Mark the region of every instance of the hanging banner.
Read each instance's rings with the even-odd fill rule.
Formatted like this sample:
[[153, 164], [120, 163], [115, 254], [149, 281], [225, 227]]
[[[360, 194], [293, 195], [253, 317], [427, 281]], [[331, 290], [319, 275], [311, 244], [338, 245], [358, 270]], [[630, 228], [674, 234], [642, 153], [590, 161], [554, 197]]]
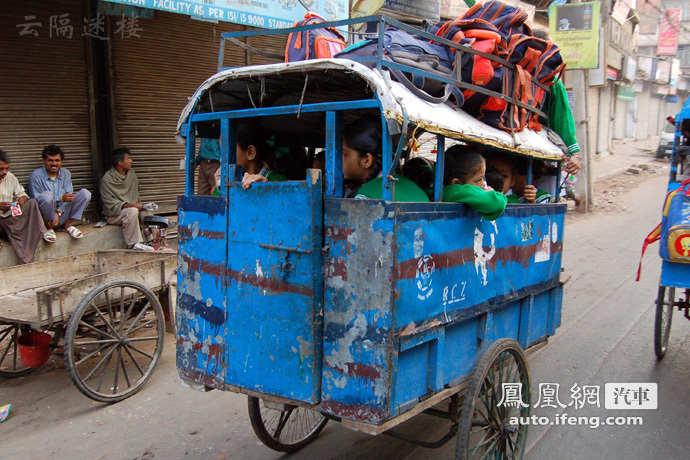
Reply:
[[629, 101], [633, 101], [634, 99], [634, 93], [633, 88], [625, 86], [619, 86], [621, 85], [617, 86], [617, 92], [616, 97], [618, 100]]
[[659, 41], [657, 51], [657, 55], [668, 55], [672, 56], [676, 55], [678, 44], [678, 32], [682, 11], [681, 9], [666, 9], [662, 14], [662, 19], [659, 34]]
[[345, 19], [349, 17], [349, 0], [303, 0], [304, 6], [297, 0], [266, 0], [249, 2], [245, 0], [105, 0], [111, 3], [116, 3], [187, 15], [192, 17], [214, 21], [227, 22], [262, 28], [281, 28], [290, 27], [296, 21], [303, 19], [308, 7], [312, 11], [316, 12], [328, 20]]
[[553, 40], [561, 49], [561, 55], [569, 70], [576, 69], [593, 69], [598, 67], [600, 16], [600, 2], [595, 2], [560, 5], [551, 5], [549, 9], [549, 24], [550, 34]]
[[632, 0], [616, 0], [613, 9], [611, 13], [611, 18], [615, 20], [620, 24], [624, 24], [627, 19], [629, 13], [631, 8], [631, 4]]

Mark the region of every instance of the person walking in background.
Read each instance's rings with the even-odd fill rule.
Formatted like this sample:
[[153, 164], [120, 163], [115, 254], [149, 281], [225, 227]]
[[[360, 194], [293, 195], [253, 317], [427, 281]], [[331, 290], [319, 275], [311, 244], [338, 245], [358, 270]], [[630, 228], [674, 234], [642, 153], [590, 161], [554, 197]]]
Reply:
[[122, 225], [126, 244], [129, 249], [142, 250], [154, 250], [151, 246], [145, 245], [141, 234], [140, 223], [145, 216], [152, 215], [139, 200], [138, 178], [132, 168], [133, 161], [130, 156], [130, 149], [123, 147], [114, 151], [111, 156], [111, 169], [106, 172], [100, 183], [100, 192], [105, 216], [109, 225]]
[[86, 189], [82, 189], [74, 193], [70, 170], [62, 167], [64, 159], [64, 153], [58, 145], [49, 145], [43, 149], [42, 156], [44, 166], [33, 171], [29, 176], [28, 191], [30, 197], [37, 200], [42, 215], [50, 237], [57, 239], [54, 229], [63, 228], [72, 238], [79, 239], [83, 237], [83, 233], [73, 225], [75, 221], [80, 221], [84, 210], [90, 201], [92, 193]]
[[47, 242], [56, 242], [45, 235], [47, 231], [42, 218], [37, 201], [29, 198], [24, 189], [13, 174], [9, 171], [10, 161], [8, 154], [0, 149], [0, 230], [5, 232], [21, 263], [28, 263], [33, 261], [37, 247], [41, 237]]
[[211, 195], [213, 190], [216, 186], [215, 173], [220, 169], [220, 147], [218, 139], [206, 138], [201, 137], [200, 140], [200, 145], [198, 153], [195, 159], [195, 166], [199, 166], [197, 195]]

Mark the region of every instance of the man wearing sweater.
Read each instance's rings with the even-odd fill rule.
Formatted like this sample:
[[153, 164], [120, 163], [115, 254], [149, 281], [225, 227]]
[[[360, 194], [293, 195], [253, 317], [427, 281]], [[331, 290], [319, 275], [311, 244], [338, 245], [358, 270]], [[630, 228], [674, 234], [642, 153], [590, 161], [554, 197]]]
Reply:
[[104, 214], [109, 225], [122, 225], [126, 244], [129, 249], [142, 250], [153, 250], [152, 246], [144, 245], [139, 222], [147, 215], [152, 215], [139, 201], [138, 179], [132, 168], [132, 160], [130, 156], [130, 149], [123, 147], [114, 151], [111, 156], [111, 169], [106, 172], [101, 181], [100, 191]]

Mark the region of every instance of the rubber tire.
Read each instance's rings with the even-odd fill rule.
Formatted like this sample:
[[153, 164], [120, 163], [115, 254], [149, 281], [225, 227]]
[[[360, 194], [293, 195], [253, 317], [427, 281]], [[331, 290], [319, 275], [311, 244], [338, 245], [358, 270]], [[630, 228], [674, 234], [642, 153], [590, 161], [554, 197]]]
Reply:
[[[459, 420], [455, 457], [456, 460], [467, 460], [471, 442], [470, 437], [476, 404], [479, 399], [485, 381], [494, 363], [503, 352], [509, 352], [517, 363], [520, 381], [523, 385], [523, 392], [526, 391], [526, 398], [522, 395], [521, 400], [528, 405], [523, 413], [517, 414], [521, 417], [529, 417], [531, 410], [531, 398], [530, 377], [523, 349], [517, 342], [511, 339], [499, 339], [484, 352], [478, 362], [472, 374]], [[520, 425], [524, 430], [519, 442], [518, 457], [508, 457], [508, 452], [502, 452], [502, 456], [497, 458], [522, 458], [524, 451], [527, 434], [528, 425]], [[492, 411], [500, 409], [495, 406]]]
[[[165, 321], [163, 312], [156, 295], [142, 283], [126, 280], [111, 280], [96, 287], [84, 297], [70, 318], [65, 338], [66, 362], [68, 372], [75, 386], [85, 395], [93, 400], [105, 403], [114, 403], [126, 399], [139, 391], [150, 377], [163, 351], [165, 330]], [[156, 317], [157, 329], [156, 347], [143, 375], [138, 378], [135, 383], [124, 391], [116, 393], [105, 393], [92, 389], [82, 378], [77, 368], [79, 358], [78, 353], [75, 349], [75, 341], [78, 337], [80, 321], [86, 310], [92, 306], [91, 302], [97, 299], [100, 294], [114, 287], [128, 287], [138, 290], [152, 304], [149, 308], [153, 310]]]
[[[667, 349], [672, 321], [673, 307], [673, 303], [675, 295], [675, 288], [669, 288], [660, 285], [656, 302], [655, 324], [654, 331], [654, 347], [656, 356], [660, 361], [664, 357]], [[668, 289], [668, 297], [666, 294]]]
[[[271, 435], [268, 430], [261, 413], [261, 399], [252, 396], [248, 396], [248, 411], [251, 424], [254, 431], [259, 440], [268, 447], [276, 451], [283, 452], [295, 452], [313, 441], [323, 429], [328, 422], [328, 418], [321, 414], [319, 420], [307, 434], [295, 442], [289, 443], [282, 442]], [[294, 410], [312, 410], [298, 407]]]

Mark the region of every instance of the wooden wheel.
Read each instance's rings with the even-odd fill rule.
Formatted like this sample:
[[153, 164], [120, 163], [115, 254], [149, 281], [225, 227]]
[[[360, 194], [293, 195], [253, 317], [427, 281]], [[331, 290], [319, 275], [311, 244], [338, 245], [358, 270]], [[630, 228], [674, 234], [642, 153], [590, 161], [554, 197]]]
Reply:
[[78, 389], [88, 397], [97, 401], [111, 403], [125, 399], [139, 391], [150, 377], [162, 353], [165, 329], [164, 315], [156, 296], [144, 285], [132, 281], [114, 280], [94, 288], [80, 303], [71, 318], [67, 330], [65, 343], [68, 372]]

